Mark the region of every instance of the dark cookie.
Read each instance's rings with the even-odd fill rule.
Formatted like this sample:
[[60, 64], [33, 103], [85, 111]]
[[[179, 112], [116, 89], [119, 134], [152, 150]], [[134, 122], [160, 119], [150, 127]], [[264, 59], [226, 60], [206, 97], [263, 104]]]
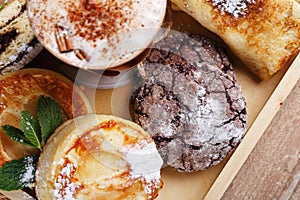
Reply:
[[[192, 38], [185, 35], [172, 35], [156, 44], [156, 48], [152, 50], [150, 55], [144, 63], [139, 67], [142, 69], [144, 81], [140, 87], [134, 91], [133, 97], [134, 111], [134, 121], [141, 125], [146, 131], [152, 135], [166, 164], [180, 171], [190, 172], [205, 169], [220, 162], [241, 141], [246, 129], [246, 107], [244, 99], [242, 95], [240, 86], [236, 82], [232, 67], [223, 51], [214, 44], [208, 39], [194, 34]], [[188, 58], [184, 57], [184, 52], [190, 52]], [[205, 52], [209, 52], [214, 57], [209, 57]], [[171, 47], [168, 51], [168, 43]], [[159, 46], [163, 47], [160, 49], [157, 48]]]
[[235, 75], [231, 64], [227, 56], [221, 47], [214, 42], [208, 38], [204, 36], [196, 34], [183, 34], [175, 31], [170, 33], [167, 37], [162, 40], [154, 45], [151, 50], [150, 55], [146, 59], [146, 61], [139, 66], [139, 70], [141, 74], [142, 78], [147, 79], [152, 77], [152, 67], [148, 67], [148, 65], [159, 65], [157, 64], [163, 65], [178, 66], [182, 70], [189, 70], [183, 68], [188, 64], [197, 65], [197, 63], [207, 63], [212, 65], [218, 68], [223, 72], [235, 79]]

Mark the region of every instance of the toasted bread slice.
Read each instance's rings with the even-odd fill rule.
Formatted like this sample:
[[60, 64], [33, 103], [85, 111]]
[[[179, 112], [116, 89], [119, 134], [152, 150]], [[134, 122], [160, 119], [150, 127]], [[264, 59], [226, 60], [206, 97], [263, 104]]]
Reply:
[[0, 75], [8, 73], [19, 69], [23, 67], [28, 63], [36, 56], [37, 56], [42, 49], [42, 46], [34, 36], [33, 32], [30, 26], [26, 8], [26, 0], [9, 0], [7, 5], [4, 6], [0, 11]]
[[230, 0], [172, 0], [179, 8], [193, 17], [206, 28], [220, 36], [236, 55], [258, 76], [262, 79], [266, 79], [270, 77], [285, 65], [285, 64], [293, 55], [299, 51], [300, 47], [300, 5], [298, 0], [248, 0], [244, 1], [240, 0], [236, 1]]
[[90, 114], [72, 119], [66, 122], [56, 130], [47, 142], [40, 156], [37, 167], [36, 180], [36, 188], [37, 197], [44, 200], [61, 199], [95, 199], [108, 200], [112, 199], [129, 200], [134, 200], [155, 199], [162, 186], [160, 175], [160, 170], [163, 162], [150, 135], [139, 126], [133, 122], [109, 115], [102, 115]]
[[[19, 114], [24, 110], [28, 111], [34, 115], [36, 114], [36, 105], [38, 98], [42, 95], [50, 96], [58, 102], [62, 107], [64, 111], [65, 120], [66, 119], [92, 112], [92, 109], [88, 101], [82, 91], [77, 88], [70, 80], [61, 75], [51, 71], [43, 69], [23, 69], [8, 74], [4, 76], [0, 76], [0, 126], [9, 125], [20, 128], [20, 119]], [[35, 149], [16, 142], [11, 139], [3, 132], [2, 127], [0, 130], [0, 166], [13, 159], [17, 159], [35, 152]]]

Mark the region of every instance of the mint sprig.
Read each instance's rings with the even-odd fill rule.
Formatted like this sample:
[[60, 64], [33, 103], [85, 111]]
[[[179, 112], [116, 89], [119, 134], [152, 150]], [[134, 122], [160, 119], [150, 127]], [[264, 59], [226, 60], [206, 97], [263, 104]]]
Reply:
[[0, 4], [0, 10], [1, 10], [8, 4], [6, 3], [2, 3], [4, 4]]
[[41, 96], [38, 100], [37, 107], [37, 111], [38, 121], [36, 121], [32, 114], [27, 111], [22, 111], [20, 115], [21, 120], [20, 125], [20, 129], [14, 127], [9, 125], [2, 126], [3, 131], [12, 139], [20, 143], [38, 148], [41, 150], [43, 144], [45, 144], [47, 140], [50, 136], [55, 130], [63, 121], [63, 113], [62, 109], [58, 103], [50, 97], [45, 96]]
[[3, 165], [0, 169], [0, 189], [8, 191], [22, 189], [26, 187], [30, 187], [34, 182], [34, 177], [36, 170], [36, 164], [38, 160], [39, 155], [34, 155], [30, 156], [26, 156], [22, 158], [17, 160], [13, 160]]
[[36, 147], [40, 149], [41, 149], [40, 134], [40, 130], [39, 126], [37, 122], [34, 118], [30, 113], [26, 111], [22, 111], [20, 115], [21, 119], [20, 127], [28, 141]]
[[63, 122], [62, 110], [60, 106], [54, 101], [49, 97], [45, 96], [41, 96], [38, 101], [37, 106], [37, 114], [38, 118], [41, 128], [41, 138], [44, 143], [46, 142], [51, 133], [53, 133], [58, 126]]
[[[20, 129], [9, 125], [2, 126], [3, 131], [12, 139], [22, 144], [35, 147], [41, 150], [46, 141], [55, 130], [63, 121], [63, 112], [61, 107], [56, 101], [49, 97], [45, 96], [41, 96], [38, 100], [37, 107], [37, 111], [38, 121], [36, 121], [33, 115], [27, 111], [22, 111], [20, 115], [21, 120], [20, 123]], [[36, 165], [39, 155], [34, 155], [32, 156], [27, 156], [18, 160], [13, 160], [3, 165], [0, 169], [0, 189], [8, 191], [21, 189], [29, 186], [34, 183], [34, 176], [36, 168]]]
[[34, 148], [34, 145], [29, 142], [31, 141], [28, 141], [23, 132], [19, 129], [12, 126], [7, 125], [3, 125], [5, 126], [2, 126], [3, 131], [12, 139], [20, 143], [28, 146], [33, 146]]

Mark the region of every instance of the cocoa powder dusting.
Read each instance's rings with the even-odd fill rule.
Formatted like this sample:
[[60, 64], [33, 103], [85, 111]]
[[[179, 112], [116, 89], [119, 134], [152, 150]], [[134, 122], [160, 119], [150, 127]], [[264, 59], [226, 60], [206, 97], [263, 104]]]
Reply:
[[124, 24], [128, 22], [128, 17], [133, 15], [128, 15], [128, 13], [132, 7], [133, 1], [117, 2], [113, 0], [101, 1], [97, 1], [81, 0], [79, 4], [72, 3], [67, 9], [69, 19], [72, 24], [74, 24], [75, 35], [78, 35], [83, 38], [89, 41], [96, 42], [97, 39], [102, 39], [106, 38], [108, 39], [115, 35], [120, 30], [124, 30]]

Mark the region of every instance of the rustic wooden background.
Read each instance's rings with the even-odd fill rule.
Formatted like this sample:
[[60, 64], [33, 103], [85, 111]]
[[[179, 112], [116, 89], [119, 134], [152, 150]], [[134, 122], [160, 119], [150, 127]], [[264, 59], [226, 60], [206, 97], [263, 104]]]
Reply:
[[300, 83], [299, 79], [297, 84], [286, 100], [268, 128], [259, 141], [228, 188], [222, 198], [222, 200], [240, 200], [245, 199], [250, 200], [266, 200], [270, 199], [287, 200], [300, 200]]

